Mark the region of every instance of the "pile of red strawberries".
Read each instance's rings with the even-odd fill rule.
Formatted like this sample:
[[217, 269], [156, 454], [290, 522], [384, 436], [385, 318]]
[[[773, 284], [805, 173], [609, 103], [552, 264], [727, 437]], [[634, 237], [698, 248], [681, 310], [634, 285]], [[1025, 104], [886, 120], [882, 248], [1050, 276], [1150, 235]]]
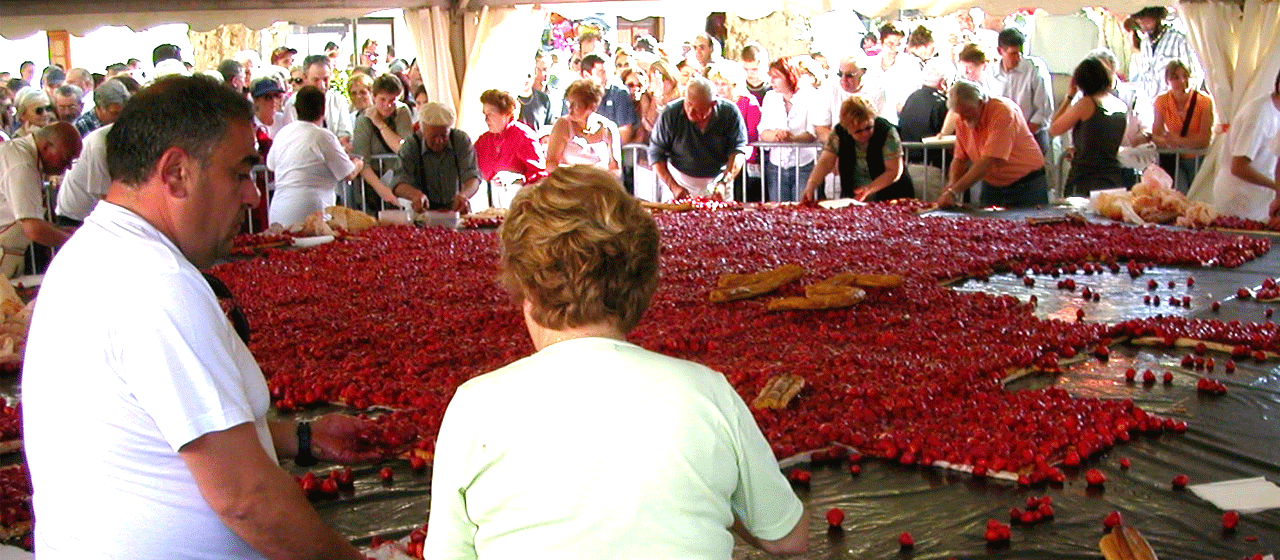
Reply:
[[[1115, 325], [1036, 319], [1030, 305], [1013, 297], [959, 292], [938, 285], [941, 280], [1051, 267], [1102, 273], [1122, 262], [1131, 273], [1155, 265], [1236, 266], [1270, 250], [1267, 241], [1216, 233], [1073, 223], [1033, 225], [1007, 220], [919, 217], [913, 205], [881, 205], [841, 210], [748, 208], [743, 210], [658, 215], [663, 238], [660, 288], [647, 314], [629, 339], [652, 350], [700, 362], [722, 372], [749, 402], [771, 376], [786, 373], [804, 376], [807, 387], [788, 410], [756, 410], [756, 418], [780, 458], [837, 442], [904, 463], [947, 462], [1029, 473], [1071, 451], [1083, 458], [1128, 439], [1130, 432], [1164, 426], [1128, 401], [1076, 398], [1059, 389], [1007, 392], [999, 382], [1011, 369], [1055, 367], [1058, 359], [1134, 336], [1194, 337], [1245, 346], [1252, 352], [1280, 350], [1280, 333], [1273, 326], [1178, 319], [1139, 319]], [[408, 442], [429, 453], [445, 406], [458, 384], [533, 352], [518, 311], [497, 282], [497, 238], [491, 233], [397, 226], [370, 230], [360, 239], [299, 251], [269, 251], [263, 258], [219, 266], [214, 271], [233, 289], [253, 328], [252, 350], [268, 376], [275, 405], [285, 410], [338, 401], [355, 409], [388, 408], [381, 433], [370, 435], [391, 450]], [[866, 301], [854, 308], [813, 312], [767, 312], [763, 299], [714, 304], [706, 296], [720, 274], [753, 272], [787, 263], [801, 264], [811, 272], [779, 293], [799, 295], [804, 285], [844, 271], [901, 274], [907, 282], [899, 288], [870, 289]]]

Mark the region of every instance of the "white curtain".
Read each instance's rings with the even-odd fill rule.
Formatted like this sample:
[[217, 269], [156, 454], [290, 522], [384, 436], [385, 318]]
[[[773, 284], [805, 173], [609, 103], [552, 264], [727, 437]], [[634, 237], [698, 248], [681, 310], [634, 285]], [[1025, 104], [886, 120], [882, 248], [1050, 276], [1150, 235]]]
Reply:
[[430, 7], [414, 10], [404, 10], [404, 17], [417, 53], [417, 60], [430, 100], [448, 105], [456, 110], [459, 105], [459, 85], [450, 48], [450, 16], [448, 11], [440, 7]]
[[479, 98], [482, 92], [489, 89], [498, 89], [517, 94], [527, 73], [533, 70], [535, 52], [539, 47], [545, 20], [544, 12], [529, 5], [497, 8], [482, 7], [475, 21], [474, 30], [467, 31], [468, 54], [458, 113], [458, 127], [474, 139], [486, 130]]
[[1178, 8], [1189, 27], [1191, 44], [1204, 67], [1209, 93], [1213, 96], [1216, 121], [1219, 125], [1204, 162], [1189, 193], [1191, 200], [1212, 202], [1214, 178], [1220, 166], [1227, 164], [1224, 154], [1225, 131], [1245, 103], [1272, 91], [1277, 73], [1280, 69], [1280, 25], [1280, 0], [1245, 0], [1243, 4], [1230, 0], [1180, 0]]

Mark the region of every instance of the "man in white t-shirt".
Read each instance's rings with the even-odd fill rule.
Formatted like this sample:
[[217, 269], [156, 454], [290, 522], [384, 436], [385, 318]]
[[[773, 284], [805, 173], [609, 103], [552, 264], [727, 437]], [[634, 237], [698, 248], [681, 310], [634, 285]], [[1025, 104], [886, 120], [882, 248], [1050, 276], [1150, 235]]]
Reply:
[[319, 125], [324, 117], [325, 99], [337, 95], [311, 86], [304, 86], [294, 97], [298, 119], [279, 130], [266, 159], [267, 166], [275, 175], [275, 192], [268, 210], [269, 221], [287, 226], [304, 222], [308, 215], [336, 204], [336, 190], [342, 181], [354, 178], [363, 168], [363, 160], [347, 154], [332, 133]]
[[1228, 159], [1219, 168], [1214, 185], [1214, 206], [1219, 213], [1263, 221], [1280, 215], [1280, 179], [1276, 172], [1280, 158], [1272, 146], [1280, 132], [1280, 74], [1278, 72], [1273, 92], [1250, 101], [1239, 110], [1227, 135], [1226, 144]]
[[270, 398], [264, 377], [201, 272], [227, 251], [257, 193], [249, 172], [258, 159], [254, 144], [251, 107], [246, 99], [204, 76], [163, 78], [133, 98], [115, 124], [107, 156], [113, 182], [107, 195], [50, 265], [30, 330], [22, 386], [25, 450], [33, 486], [36, 554], [43, 559], [198, 559], [323, 558], [363, 560], [363, 555], [323, 522], [277, 459], [372, 460], [355, 449], [356, 435], [368, 422], [341, 415], [328, 415], [308, 424], [267, 420]]
[[78, 226], [106, 194], [110, 186], [111, 182], [107, 167], [106, 152], [107, 136], [114, 124], [108, 124], [91, 132], [84, 137], [81, 155], [71, 166], [58, 189], [55, 210], [60, 226]]
[[[323, 126], [335, 135], [344, 148], [349, 148], [353, 129], [353, 121], [350, 108], [345, 96], [329, 88], [333, 73], [330, 58], [320, 55], [312, 55], [305, 58], [303, 64], [303, 85], [313, 86], [326, 93]], [[283, 125], [297, 120], [296, 95], [290, 97], [285, 103]]]

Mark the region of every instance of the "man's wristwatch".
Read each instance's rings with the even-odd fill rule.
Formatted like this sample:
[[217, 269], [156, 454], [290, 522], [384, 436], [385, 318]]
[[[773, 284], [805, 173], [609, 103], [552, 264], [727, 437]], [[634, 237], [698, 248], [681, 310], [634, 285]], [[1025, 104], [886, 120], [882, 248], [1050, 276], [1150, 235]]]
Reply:
[[297, 451], [294, 460], [295, 464], [302, 467], [308, 467], [319, 463], [312, 453], [311, 444], [312, 435], [310, 422], [304, 421], [297, 422]]

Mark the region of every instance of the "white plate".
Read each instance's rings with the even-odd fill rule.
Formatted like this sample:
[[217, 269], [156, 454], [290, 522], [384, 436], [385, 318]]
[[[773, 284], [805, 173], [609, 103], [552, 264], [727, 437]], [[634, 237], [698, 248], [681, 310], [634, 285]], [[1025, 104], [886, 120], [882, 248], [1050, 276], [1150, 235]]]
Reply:
[[298, 247], [310, 247], [334, 241], [335, 237], [330, 235], [324, 236], [298, 237], [293, 239], [293, 246]]

